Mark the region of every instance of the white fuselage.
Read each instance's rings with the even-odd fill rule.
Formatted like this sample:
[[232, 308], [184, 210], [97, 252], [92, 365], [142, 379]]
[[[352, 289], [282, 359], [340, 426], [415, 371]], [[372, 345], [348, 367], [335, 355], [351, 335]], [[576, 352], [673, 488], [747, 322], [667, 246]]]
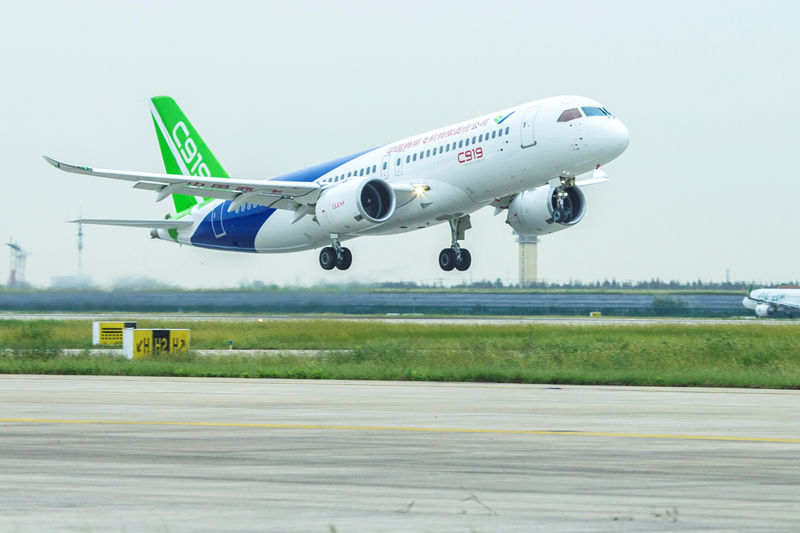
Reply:
[[757, 316], [763, 317], [772, 315], [778, 312], [786, 312], [792, 314], [800, 314], [800, 288], [759, 288], [751, 291], [743, 300], [743, 306], [756, 312]]
[[[559, 118], [565, 110], [584, 107], [603, 108], [600, 104], [586, 97], [564, 96], [544, 99], [507, 109], [396, 141], [356, 156], [276, 178], [282, 180], [316, 181], [324, 188], [323, 192], [349, 180], [380, 178], [391, 184], [425, 185], [425, 191], [406, 201], [397, 203], [395, 211], [387, 221], [358, 231], [337, 236], [341, 241], [363, 235], [392, 234], [428, 227], [475, 211], [500, 198], [543, 185], [553, 178], [570, 178], [590, 171], [614, 159], [626, 149], [629, 138], [625, 126], [612, 115], [586, 116], [559, 123]], [[313, 216], [305, 216], [295, 221], [295, 214], [288, 210], [249, 206], [232, 213], [224, 208], [222, 199], [194, 207], [192, 226], [178, 231], [177, 242], [212, 248], [237, 249], [236, 232], [249, 233], [249, 244], [241, 251], [262, 252], [285, 252], [317, 248], [331, 243], [330, 231], [318, 223]], [[215, 246], [214, 239], [220, 239], [220, 246]]]

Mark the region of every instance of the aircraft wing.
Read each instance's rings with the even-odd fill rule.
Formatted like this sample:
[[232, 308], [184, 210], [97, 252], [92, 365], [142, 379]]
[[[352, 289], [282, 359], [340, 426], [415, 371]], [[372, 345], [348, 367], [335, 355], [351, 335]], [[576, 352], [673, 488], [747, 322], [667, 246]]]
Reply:
[[72, 223], [77, 223], [99, 225], [105, 225], [154, 229], [179, 229], [188, 227], [194, 224], [192, 220], [167, 219], [149, 220], [104, 219], [85, 219], [81, 218], [79, 219], [71, 220]]
[[158, 195], [156, 201], [160, 201], [173, 194], [219, 198], [232, 201], [229, 209], [233, 210], [246, 203], [262, 205], [279, 209], [298, 210], [301, 206], [313, 204], [317, 201], [321, 188], [318, 183], [288, 181], [206, 177], [99, 169], [60, 162], [44, 155], [46, 162], [59, 169], [68, 172], [135, 182], [134, 188], [157, 191]]

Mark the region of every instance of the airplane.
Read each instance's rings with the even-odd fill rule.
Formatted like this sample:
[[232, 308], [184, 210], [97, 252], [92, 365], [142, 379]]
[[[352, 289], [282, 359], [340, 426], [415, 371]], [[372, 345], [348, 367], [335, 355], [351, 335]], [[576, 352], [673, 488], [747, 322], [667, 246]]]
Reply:
[[774, 316], [777, 312], [785, 313], [788, 318], [793, 318], [795, 314], [800, 314], [800, 287], [779, 287], [777, 288], [763, 288], [752, 290], [744, 298], [742, 303], [745, 307], [754, 311], [757, 317], [765, 317]]
[[587, 203], [580, 187], [609, 181], [601, 166], [617, 158], [629, 145], [629, 133], [624, 124], [596, 100], [579, 96], [559, 96], [542, 99], [408, 137], [381, 146], [271, 178], [230, 178], [176, 102], [166, 95], [150, 98], [150, 109], [166, 173], [111, 170], [68, 164], [43, 156], [48, 163], [67, 172], [134, 182], [133, 188], [156, 192], [156, 202], [171, 196], [176, 210], [161, 220], [79, 219], [70, 222], [150, 229], [151, 237], [181, 244], [219, 250], [262, 253], [278, 253], [320, 248], [319, 263], [324, 270], [347, 270], [352, 264], [352, 252], [341, 243], [360, 236], [397, 234], [446, 223], [450, 226], [450, 246], [441, 250], [438, 260], [442, 271], [466, 271], [471, 265], [471, 253], [458, 244], [471, 225], [470, 214], [485, 207], [495, 207], [495, 215], [507, 211], [506, 222], [520, 235], [540, 236], [571, 228], [584, 217]]

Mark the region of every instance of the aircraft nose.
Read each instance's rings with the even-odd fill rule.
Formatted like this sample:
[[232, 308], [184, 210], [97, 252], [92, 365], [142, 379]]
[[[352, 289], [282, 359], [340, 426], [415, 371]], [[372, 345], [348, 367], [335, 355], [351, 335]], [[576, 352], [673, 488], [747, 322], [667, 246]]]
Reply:
[[622, 154], [629, 144], [630, 138], [628, 130], [624, 124], [618, 119], [614, 119], [610, 121], [610, 130], [609, 134], [611, 143], [614, 147], [618, 154]]

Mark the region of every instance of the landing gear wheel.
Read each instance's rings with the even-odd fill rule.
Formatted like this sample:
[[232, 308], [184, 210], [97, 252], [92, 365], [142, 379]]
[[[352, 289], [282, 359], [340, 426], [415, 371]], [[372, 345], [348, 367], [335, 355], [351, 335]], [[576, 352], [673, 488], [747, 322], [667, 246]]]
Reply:
[[552, 217], [554, 222], [559, 223], [561, 222], [564, 217], [564, 214], [562, 209], [558, 208], [553, 210]]
[[471, 255], [469, 251], [462, 247], [456, 255], [455, 268], [459, 271], [464, 271], [468, 270], [471, 264]]
[[337, 266], [337, 255], [335, 249], [332, 247], [325, 247], [320, 251], [319, 258], [319, 262], [321, 267], [326, 270], [331, 270]]
[[440, 251], [439, 258], [439, 266], [445, 271], [450, 271], [454, 269], [456, 265], [456, 251], [451, 248], [446, 248]]
[[341, 248], [341, 254], [336, 262], [336, 267], [341, 270], [347, 270], [351, 266], [352, 262], [352, 254], [349, 248]]

